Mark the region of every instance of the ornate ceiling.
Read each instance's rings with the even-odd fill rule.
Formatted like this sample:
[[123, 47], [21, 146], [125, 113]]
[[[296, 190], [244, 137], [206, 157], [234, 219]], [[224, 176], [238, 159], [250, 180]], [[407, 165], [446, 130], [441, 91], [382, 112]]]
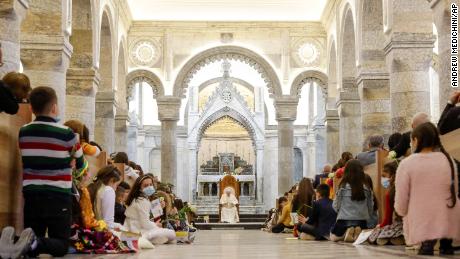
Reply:
[[319, 21], [326, 6], [328, 0], [127, 0], [134, 20], [145, 20], [190, 21], [291, 21]]

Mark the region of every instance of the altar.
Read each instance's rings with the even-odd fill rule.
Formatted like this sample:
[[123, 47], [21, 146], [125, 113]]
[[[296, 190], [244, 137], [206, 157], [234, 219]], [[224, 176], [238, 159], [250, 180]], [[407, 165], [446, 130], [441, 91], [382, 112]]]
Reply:
[[234, 153], [219, 153], [219, 154], [200, 166], [199, 173], [197, 177], [198, 192], [197, 197], [207, 197], [212, 196], [217, 197], [220, 192], [219, 182], [225, 175], [229, 174], [235, 177], [239, 183], [241, 196], [251, 197], [255, 197], [255, 183], [256, 179], [254, 174], [253, 165], [250, 165], [238, 155]]

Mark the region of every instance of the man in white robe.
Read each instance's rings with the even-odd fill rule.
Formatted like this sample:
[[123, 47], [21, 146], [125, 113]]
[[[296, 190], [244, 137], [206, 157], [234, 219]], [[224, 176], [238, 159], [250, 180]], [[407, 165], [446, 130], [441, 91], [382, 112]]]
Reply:
[[233, 192], [233, 190], [231, 187], [227, 187], [224, 191], [224, 193], [221, 197], [220, 202], [221, 206], [221, 222], [231, 223], [235, 223], [239, 222], [239, 219], [237, 207], [238, 201]]

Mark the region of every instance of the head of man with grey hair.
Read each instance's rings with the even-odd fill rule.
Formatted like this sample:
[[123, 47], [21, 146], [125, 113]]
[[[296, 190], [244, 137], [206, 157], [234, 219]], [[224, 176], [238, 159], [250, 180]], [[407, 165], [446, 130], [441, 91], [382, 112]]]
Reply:
[[384, 146], [384, 137], [381, 135], [373, 135], [369, 137], [369, 148], [372, 149], [379, 148], [383, 148]]
[[414, 129], [418, 126], [424, 123], [429, 122], [430, 122], [430, 116], [426, 113], [422, 112], [418, 112], [420, 113], [415, 114], [412, 119], [412, 123], [411, 125], [412, 129]]

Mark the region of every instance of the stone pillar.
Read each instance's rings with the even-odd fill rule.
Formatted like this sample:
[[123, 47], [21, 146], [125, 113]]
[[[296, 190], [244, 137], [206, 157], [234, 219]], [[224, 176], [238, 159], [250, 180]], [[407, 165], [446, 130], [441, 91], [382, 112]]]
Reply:
[[138, 131], [137, 124], [132, 122], [132, 118], [130, 118], [130, 123], [128, 127], [128, 138], [127, 136], [128, 141], [127, 146], [127, 150], [128, 156], [134, 160], [134, 161], [138, 161], [137, 158], [138, 157], [137, 153], [137, 149]]
[[109, 154], [116, 152], [114, 138], [115, 140], [115, 115], [116, 111], [115, 94], [114, 92], [98, 92], [96, 96], [96, 115], [94, 135], [95, 135], [95, 141]]
[[356, 88], [352, 82], [344, 82], [342, 85], [343, 88], [339, 94], [339, 99], [337, 103], [339, 117], [340, 149], [340, 153], [348, 151], [355, 155], [362, 151], [362, 139], [361, 108], [359, 96], [357, 86]]
[[433, 39], [422, 39], [417, 43], [412, 42], [409, 44], [416, 44], [411, 48], [407, 48], [402, 39], [402, 41], [390, 43], [387, 47], [387, 59], [390, 67], [391, 118], [393, 131], [402, 132], [410, 130], [412, 117], [418, 112], [424, 112], [430, 115], [430, 90], [429, 69], [432, 58], [432, 51]]
[[20, 65], [20, 28], [22, 20], [25, 18], [27, 12], [29, 0], [8, 0], [2, 2], [0, 5], [0, 46], [3, 54], [3, 58], [0, 62], [4, 62], [0, 69], [0, 79], [8, 72], [13, 71], [19, 71]]
[[188, 200], [192, 201], [196, 201], [198, 189], [197, 184], [198, 167], [197, 162], [198, 158], [197, 145], [196, 143], [189, 143], [188, 146], [188, 157], [190, 174], [189, 175], [189, 189], [190, 191]]
[[[126, 110], [122, 109], [117, 109], [117, 112], [115, 118], [115, 146], [117, 150], [115, 151], [120, 152], [127, 152], [128, 150], [128, 133], [129, 117]], [[135, 159], [132, 157], [130, 157], [130, 159]]]
[[170, 96], [164, 96], [157, 99], [159, 118], [161, 122], [161, 174], [162, 182], [170, 183], [177, 187], [177, 153], [176, 132], [177, 122], [179, 119], [179, 113], [181, 102], [181, 98]]
[[307, 165], [307, 173], [306, 177], [313, 178], [317, 174], [316, 169], [316, 154], [317, 154], [316, 150], [317, 146], [316, 139], [316, 134], [313, 130], [309, 129], [307, 135], [307, 153], [304, 153], [303, 156], [307, 156], [307, 164], [303, 164], [305, 168]]
[[433, 52], [434, 40], [432, 30], [433, 15], [428, 3], [426, 0], [400, 0], [389, 2], [392, 19], [389, 19], [386, 28], [387, 41], [384, 49], [386, 54], [386, 63], [390, 76], [390, 88], [392, 131], [403, 132], [410, 129], [412, 117], [418, 112], [424, 112], [430, 115], [430, 89], [429, 70], [433, 57]]
[[294, 130], [293, 123], [296, 118], [298, 99], [298, 97], [288, 96], [282, 96], [275, 99], [276, 114], [278, 123], [278, 196], [280, 196], [290, 189], [293, 184], [294, 170]]
[[69, 66], [73, 48], [69, 41], [71, 25], [71, 16], [69, 8], [69, 1], [39, 0], [41, 1], [30, 1], [28, 14], [21, 24], [21, 33], [20, 37], [21, 47], [20, 54], [25, 74], [29, 77], [33, 87], [40, 86], [47, 86], [52, 88], [56, 91], [61, 118], [65, 118], [66, 88], [66, 72]]
[[442, 112], [446, 104], [450, 94], [452, 90], [451, 81], [451, 59], [451, 28], [450, 23], [451, 19], [450, 14], [451, 2], [454, 1], [446, 0], [427, 0], [430, 2], [433, 13], [434, 23], [437, 29], [438, 35], [438, 49], [439, 67], [438, 71], [439, 77], [439, 111]]
[[256, 195], [257, 203], [263, 203], [263, 198], [264, 174], [263, 170], [264, 152], [264, 148], [263, 143], [258, 143], [256, 146], [256, 181], [255, 185], [256, 191]]
[[390, 100], [389, 91], [389, 84], [388, 75], [374, 75], [370, 74], [364, 75], [362, 74], [358, 79], [358, 85], [361, 102], [362, 128], [363, 140], [367, 140], [369, 136], [376, 134], [387, 136], [391, 134]]
[[82, 69], [74, 68], [70, 68], [67, 70], [66, 87], [66, 115], [65, 120], [76, 119], [81, 121], [88, 127], [90, 134], [90, 139], [93, 139], [95, 127], [95, 94], [97, 91], [100, 81], [98, 73], [93, 68]]
[[328, 109], [326, 112], [326, 137], [327, 159], [327, 163], [331, 164], [335, 164], [340, 158], [340, 154], [338, 149], [340, 145], [340, 125], [339, 121], [338, 110], [332, 109]]

